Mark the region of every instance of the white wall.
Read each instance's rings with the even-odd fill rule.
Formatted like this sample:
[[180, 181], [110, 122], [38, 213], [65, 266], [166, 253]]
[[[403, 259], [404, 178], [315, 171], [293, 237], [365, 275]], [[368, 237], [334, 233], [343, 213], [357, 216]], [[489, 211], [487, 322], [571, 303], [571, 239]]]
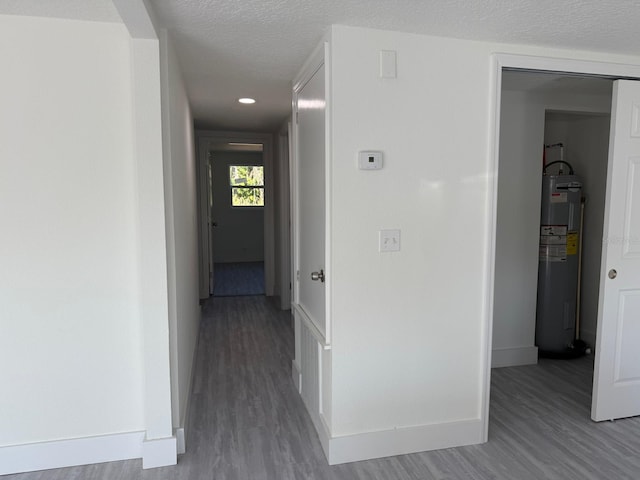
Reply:
[[565, 159], [569, 161], [583, 181], [583, 193], [586, 198], [583, 237], [581, 300], [580, 319], [581, 323], [580, 328], [581, 338], [593, 347], [595, 343], [598, 305], [601, 254], [606, 185], [610, 121], [610, 115], [587, 115], [583, 114], [573, 115], [547, 113], [545, 127], [545, 137], [549, 139], [548, 143], [556, 143], [562, 141], [565, 145]]
[[3, 239], [0, 243], [0, 385], [0, 446], [12, 445], [144, 430], [142, 386], [143, 382], [137, 246], [136, 203], [131, 110], [131, 75], [129, 37], [123, 25], [91, 22], [0, 16], [0, 57], [2, 61], [0, 84], [0, 212]]
[[198, 253], [196, 192], [196, 162], [194, 150], [193, 120], [177, 56], [172, 43], [166, 31], [162, 31], [160, 36], [162, 80], [163, 144], [167, 244], [169, 305], [169, 318], [171, 345], [172, 410], [174, 428], [184, 428], [191, 383], [194, 355], [198, 334], [200, 315], [198, 284]]
[[[502, 91], [500, 134], [500, 169], [498, 179], [498, 206], [494, 301], [493, 366], [509, 366], [532, 363], [536, 363], [535, 334], [541, 184], [542, 148], [543, 143], [567, 142], [566, 136], [555, 128], [555, 136], [545, 136], [545, 110], [567, 110], [577, 112], [609, 112], [611, 100], [610, 95], [584, 95], [531, 92], [517, 89]], [[601, 135], [588, 144], [592, 148], [595, 142], [603, 139]], [[593, 300], [597, 304], [597, 283]], [[605, 142], [605, 161], [608, 142]], [[596, 261], [599, 270], [599, 254]], [[599, 211], [602, 216], [604, 204]], [[590, 264], [589, 271], [594, 270]]]
[[537, 284], [542, 155], [544, 136], [544, 107], [528, 94], [524, 92], [503, 91], [501, 100], [500, 163], [498, 181], [497, 225], [495, 274], [493, 347], [493, 366], [507, 366], [537, 362], [537, 350], [534, 346]]
[[[483, 294], [487, 187], [487, 122], [489, 107], [489, 57], [484, 44], [406, 34], [334, 26], [332, 34], [332, 101], [331, 149], [332, 257], [329, 273], [332, 279], [332, 369], [333, 385], [332, 434], [342, 435], [477, 418], [479, 410]], [[378, 56], [381, 49], [398, 51], [398, 79], [378, 79]], [[358, 171], [356, 160], [358, 150], [383, 150], [385, 167], [380, 171]], [[401, 252], [382, 254], [378, 252], [378, 232], [382, 229], [401, 229]]]
[[264, 261], [265, 257], [264, 234], [265, 213], [264, 208], [235, 208], [231, 206], [231, 196], [229, 182], [229, 165], [263, 165], [263, 152], [243, 152], [215, 151], [213, 155], [213, 204], [212, 221], [218, 224], [213, 230], [213, 257], [215, 263], [244, 262], [255, 262]]
[[[331, 362], [323, 367], [331, 369], [329, 444], [337, 462], [386, 455], [453, 444], [476, 443], [483, 440], [486, 400], [484, 361], [489, 307], [492, 247], [494, 159], [492, 153], [494, 93], [492, 53], [497, 52], [637, 64], [640, 58], [467, 41], [333, 25], [331, 32], [330, 95], [331, 124], [329, 133], [331, 177], [328, 194], [331, 208], [329, 275], [331, 279], [330, 317], [332, 324]], [[365, 149], [383, 150], [385, 161], [383, 170], [362, 172], [356, 168], [357, 151]], [[382, 254], [378, 252], [378, 231], [391, 228], [401, 229], [401, 252]], [[395, 50], [398, 54], [398, 76], [394, 79], [379, 79], [379, 50]]]
[[283, 125], [276, 136], [274, 166], [274, 204], [274, 241], [275, 247], [274, 264], [275, 268], [274, 275], [274, 294], [278, 299], [280, 308], [286, 310], [291, 308], [291, 228], [290, 167], [289, 163], [290, 157], [290, 140], [289, 136], [290, 118]]

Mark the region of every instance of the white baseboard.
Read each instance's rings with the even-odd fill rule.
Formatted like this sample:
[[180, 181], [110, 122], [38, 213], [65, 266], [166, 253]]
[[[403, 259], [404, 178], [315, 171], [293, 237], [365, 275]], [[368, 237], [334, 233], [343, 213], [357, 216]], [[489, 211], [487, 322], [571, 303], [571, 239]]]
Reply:
[[301, 374], [302, 376], [300, 367], [294, 359], [292, 362], [292, 376], [294, 384], [298, 393], [301, 393], [301, 385], [302, 383]]
[[[319, 422], [315, 421], [313, 422], [316, 429], [323, 450], [327, 459], [329, 459], [331, 450], [330, 442], [331, 442], [330, 430], [325, 419], [324, 415], [320, 414], [318, 416]], [[313, 415], [311, 415], [313, 421]]]
[[184, 427], [182, 427], [174, 429], [174, 435], [176, 439], [177, 447], [177, 454], [180, 455], [184, 454], [186, 452], [185, 429]]
[[187, 394], [185, 402], [185, 407], [183, 415], [180, 421], [181, 425], [176, 428], [175, 427], [173, 432], [177, 442], [177, 454], [181, 455], [186, 452], [186, 429], [190, 411], [192, 392], [195, 375], [195, 369], [197, 354], [199, 350], [200, 338], [199, 331], [200, 333], [200, 326], [201, 318], [198, 323], [198, 336], [196, 340], [191, 362], [189, 379], [189, 383], [187, 387]]
[[325, 455], [328, 460], [330, 457], [330, 444], [331, 440], [330, 429], [323, 414], [312, 410], [302, 396], [303, 404], [304, 404], [313, 424]]
[[492, 357], [491, 368], [495, 368], [526, 365], [535, 365], [538, 361], [538, 348], [535, 346], [529, 346], [527, 347], [502, 348], [492, 349]]
[[142, 457], [142, 446], [145, 432], [131, 432], [125, 433], [37, 443], [0, 447], [0, 475], [74, 466], [132, 459]]
[[177, 464], [177, 440], [175, 436], [149, 440], [145, 439], [142, 443], [142, 468], [147, 469], [168, 466]]
[[482, 443], [484, 430], [482, 422], [478, 419], [446, 423], [403, 428], [330, 438], [328, 460], [330, 465], [419, 452]]

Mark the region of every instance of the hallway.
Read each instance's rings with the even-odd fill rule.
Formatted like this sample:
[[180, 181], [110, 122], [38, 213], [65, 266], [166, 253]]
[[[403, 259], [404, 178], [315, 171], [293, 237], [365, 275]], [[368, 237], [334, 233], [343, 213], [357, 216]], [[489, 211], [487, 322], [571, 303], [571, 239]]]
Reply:
[[293, 338], [289, 313], [276, 310], [265, 296], [214, 298], [204, 305], [196, 363], [187, 441], [187, 453], [180, 457], [178, 466], [142, 471], [140, 460], [136, 460], [6, 476], [5, 480], [201, 480], [337, 480], [408, 479], [435, 480], [499, 479], [503, 480], [556, 479], [561, 480], [636, 479], [640, 474], [640, 418], [595, 424], [589, 420], [591, 358], [568, 362], [544, 360], [537, 366], [498, 369], [493, 371], [490, 442], [486, 444], [334, 466], [328, 466], [310, 420], [290, 378]]

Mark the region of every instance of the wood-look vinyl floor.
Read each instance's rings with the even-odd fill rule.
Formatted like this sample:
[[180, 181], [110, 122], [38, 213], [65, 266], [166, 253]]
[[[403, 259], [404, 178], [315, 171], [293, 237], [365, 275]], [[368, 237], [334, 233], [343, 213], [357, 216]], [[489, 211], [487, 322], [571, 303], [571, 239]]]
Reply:
[[293, 354], [293, 335], [289, 314], [276, 310], [265, 296], [216, 298], [204, 304], [187, 435], [187, 453], [180, 457], [178, 466], [142, 471], [140, 460], [118, 462], [6, 476], [6, 480], [138, 480], [252, 480], [256, 479], [371, 480], [409, 479], [434, 480], [565, 480], [640, 479], [640, 417], [613, 422], [595, 423], [589, 419], [592, 361], [589, 357], [573, 361], [543, 360], [536, 366], [497, 369], [493, 370], [490, 431], [490, 441], [485, 444], [328, 467], [310, 420], [290, 378], [290, 365]]

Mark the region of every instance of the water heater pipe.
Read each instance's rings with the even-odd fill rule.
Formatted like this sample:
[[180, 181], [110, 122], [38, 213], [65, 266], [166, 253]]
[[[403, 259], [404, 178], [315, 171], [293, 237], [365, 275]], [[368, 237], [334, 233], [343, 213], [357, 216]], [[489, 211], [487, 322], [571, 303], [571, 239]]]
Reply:
[[578, 256], [577, 282], [576, 305], [576, 317], [575, 336], [575, 340], [580, 340], [580, 317], [581, 311], [580, 307], [581, 293], [581, 279], [582, 257], [583, 236], [584, 214], [586, 200], [586, 196], [581, 198], [580, 217], [580, 223], [578, 243]]
[[569, 162], [562, 160], [558, 160], [547, 163], [543, 169], [543, 174], [547, 175], [546, 174], [546, 172], [547, 168], [551, 166], [557, 164], [561, 164], [559, 174], [561, 175], [563, 174], [563, 170], [562, 165], [564, 165], [568, 166], [569, 170], [569, 175], [573, 175], [574, 171], [572, 166]]

